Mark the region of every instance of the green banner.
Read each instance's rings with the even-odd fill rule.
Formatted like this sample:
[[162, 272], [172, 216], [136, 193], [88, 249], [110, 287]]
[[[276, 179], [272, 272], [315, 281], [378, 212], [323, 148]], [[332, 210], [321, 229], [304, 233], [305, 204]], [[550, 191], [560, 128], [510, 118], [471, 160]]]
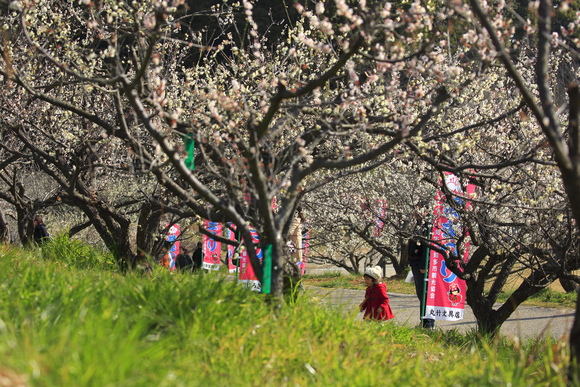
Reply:
[[271, 283], [272, 261], [272, 254], [273, 246], [270, 244], [264, 246], [263, 251], [264, 255], [263, 256], [263, 274], [261, 290], [263, 294], [271, 294]]
[[183, 139], [187, 156], [185, 160], [185, 164], [188, 169], [193, 170], [194, 170], [195, 166], [194, 158], [195, 154], [195, 149], [193, 136], [192, 134], [188, 134], [183, 136]]

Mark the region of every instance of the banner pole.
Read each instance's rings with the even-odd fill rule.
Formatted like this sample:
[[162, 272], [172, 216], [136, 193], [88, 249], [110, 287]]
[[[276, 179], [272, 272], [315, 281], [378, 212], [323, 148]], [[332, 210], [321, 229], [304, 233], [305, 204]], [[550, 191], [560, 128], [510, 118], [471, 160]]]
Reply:
[[[423, 293], [421, 299], [421, 322], [423, 325], [423, 320], [427, 317], [426, 312], [427, 296], [429, 287], [430, 259], [430, 249], [428, 245], [425, 246], [424, 266], [425, 268], [423, 288]], [[427, 230], [423, 231], [423, 235], [427, 235], [428, 239], [431, 240], [433, 233], [434, 213], [437, 202], [436, 198], [437, 194], [435, 188], [432, 191], [432, 198], [435, 203], [433, 209], [428, 216]]]
[[[421, 298], [421, 319], [422, 325], [425, 318], [426, 318], [425, 314], [426, 310], [426, 304], [429, 276], [430, 262], [429, 258], [430, 250], [427, 246], [425, 249], [425, 258], [424, 256], [425, 264], [425, 271], [423, 279], [424, 283], [423, 284], [423, 290]], [[431, 233], [429, 231], [429, 239]]]
[[[236, 236], [239, 243], [239, 244], [235, 251], [236, 252], [238, 253], [238, 257], [236, 261], [236, 282], [240, 281], [239, 280], [239, 270], [241, 257], [242, 247], [242, 237], [241, 232], [236, 232]], [[234, 255], [235, 257], [235, 252]]]

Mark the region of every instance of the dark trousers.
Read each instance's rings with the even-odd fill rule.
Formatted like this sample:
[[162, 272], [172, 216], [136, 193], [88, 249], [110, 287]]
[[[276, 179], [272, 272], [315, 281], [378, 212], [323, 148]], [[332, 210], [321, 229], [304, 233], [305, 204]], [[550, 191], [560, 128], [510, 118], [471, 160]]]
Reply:
[[423, 306], [423, 300], [426, 296], [425, 287], [425, 273], [420, 272], [421, 268], [417, 265], [413, 265], [411, 268], [413, 275], [416, 292], [418, 298], [420, 302], [419, 306], [420, 312], [420, 317], [422, 321], [422, 326], [425, 328], [433, 328], [435, 325], [435, 320], [428, 318], [422, 319], [424, 313]]

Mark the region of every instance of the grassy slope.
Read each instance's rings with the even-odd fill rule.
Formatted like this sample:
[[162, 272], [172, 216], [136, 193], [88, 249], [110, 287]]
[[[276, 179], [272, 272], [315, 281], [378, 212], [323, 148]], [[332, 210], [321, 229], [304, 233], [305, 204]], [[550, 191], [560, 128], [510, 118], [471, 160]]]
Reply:
[[455, 333], [426, 332], [385, 324], [357, 322], [329, 309], [318, 306], [308, 299], [302, 299], [273, 314], [260, 295], [250, 292], [234, 283], [221, 281], [213, 275], [181, 276], [157, 268], [151, 277], [122, 276], [97, 264], [86, 270], [87, 259], [79, 259], [78, 246], [60, 246], [60, 258], [48, 248], [45, 252], [52, 260], [43, 260], [26, 251], [6, 248], [0, 251], [0, 376], [13, 380], [21, 379], [34, 386], [247, 386], [270, 385], [359, 386], [382, 385], [406, 386], [493, 385], [564, 385], [562, 371], [566, 366], [565, 343], [533, 343], [525, 348], [503, 342], [484, 343]]

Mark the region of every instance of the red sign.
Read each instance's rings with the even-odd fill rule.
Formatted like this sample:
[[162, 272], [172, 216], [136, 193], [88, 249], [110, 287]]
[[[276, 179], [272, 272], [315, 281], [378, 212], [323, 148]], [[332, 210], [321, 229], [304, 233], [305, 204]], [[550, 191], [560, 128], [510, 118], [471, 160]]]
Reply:
[[[219, 270], [220, 264], [221, 246], [221, 242], [216, 241], [212, 239], [208, 236], [204, 234], [202, 238], [203, 260], [203, 268], [207, 270]], [[221, 223], [204, 220], [204, 228], [212, 233], [216, 235], [221, 236], [223, 227]]]
[[[460, 279], [446, 267], [446, 263], [443, 256], [434, 250], [429, 250], [429, 266], [427, 282], [427, 298], [424, 318], [455, 321], [463, 319], [466, 289], [465, 281]], [[431, 239], [437, 241], [452, 251], [456, 250], [456, 234], [460, 226], [459, 215], [456, 211], [444, 202], [444, 197], [442, 191], [437, 191], [435, 197], [435, 205], [431, 235]], [[450, 173], [445, 174], [445, 185], [456, 195], [455, 199], [462, 205], [468, 208], [469, 204], [462, 197], [463, 192], [458, 177]], [[462, 260], [466, 261], [468, 257], [469, 241], [464, 247]], [[467, 196], [472, 194], [475, 188], [474, 184], [467, 184]]]
[[[242, 248], [240, 254], [239, 281], [244, 284], [248, 287], [255, 291], [261, 291], [261, 286], [260, 282], [256, 276], [250, 261], [250, 259], [246, 248]], [[258, 246], [259, 240], [257, 232], [253, 229], [251, 229], [252, 239], [256, 247], [256, 253], [258, 258], [262, 261], [262, 251]]]
[[[237, 268], [233, 263], [232, 261], [234, 256], [235, 250], [235, 246], [233, 245], [228, 245], [227, 250], [227, 259], [228, 271], [231, 273], [235, 273]], [[227, 228], [227, 238], [231, 240], [236, 240], [235, 230], [236, 226], [234, 224], [230, 224], [231, 228]]]

